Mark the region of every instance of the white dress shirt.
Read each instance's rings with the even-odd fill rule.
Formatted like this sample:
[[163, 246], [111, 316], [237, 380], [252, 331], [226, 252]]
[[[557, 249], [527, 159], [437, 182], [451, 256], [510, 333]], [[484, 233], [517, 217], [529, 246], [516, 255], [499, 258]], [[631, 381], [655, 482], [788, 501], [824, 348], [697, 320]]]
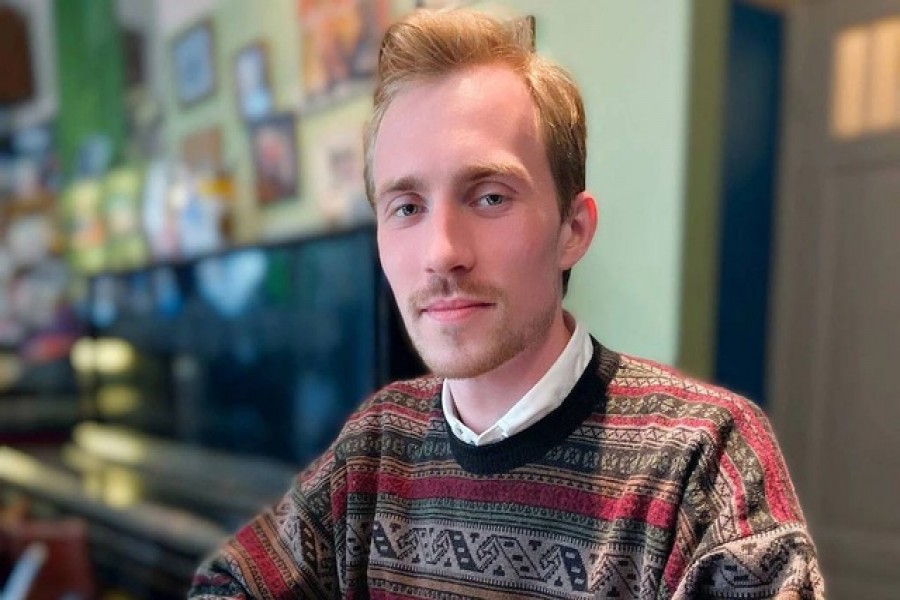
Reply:
[[[504, 439], [524, 430], [557, 408], [569, 394], [585, 370], [593, 355], [593, 344], [585, 328], [568, 313], [563, 314], [569, 330], [574, 323], [575, 329], [567, 345], [554, 363], [539, 381], [496, 422], [479, 435], [474, 432], [459, 419], [451, 391], [452, 380], [444, 380], [442, 391], [442, 405], [444, 414], [452, 432], [463, 442], [477, 446], [493, 443]], [[489, 403], [489, 397], [481, 400]]]

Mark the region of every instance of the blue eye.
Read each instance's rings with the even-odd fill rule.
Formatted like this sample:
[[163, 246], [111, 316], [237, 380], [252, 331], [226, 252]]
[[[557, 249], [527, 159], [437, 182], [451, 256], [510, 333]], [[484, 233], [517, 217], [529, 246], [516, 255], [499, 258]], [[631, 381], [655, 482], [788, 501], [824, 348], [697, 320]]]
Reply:
[[409, 203], [403, 204], [397, 207], [394, 212], [397, 216], [406, 217], [415, 215], [419, 212], [419, 208], [416, 204]]
[[503, 195], [499, 194], [485, 194], [479, 198], [479, 202], [487, 206], [498, 206], [502, 204], [506, 199]]

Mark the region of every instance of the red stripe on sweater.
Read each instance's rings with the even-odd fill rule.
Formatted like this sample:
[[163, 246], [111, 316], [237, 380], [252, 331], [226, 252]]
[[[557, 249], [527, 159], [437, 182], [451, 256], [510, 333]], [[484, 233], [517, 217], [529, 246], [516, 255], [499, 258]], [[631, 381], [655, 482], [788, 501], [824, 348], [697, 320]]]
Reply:
[[760, 443], [760, 452], [765, 456], [762, 460], [764, 472], [764, 480], [765, 494], [774, 517], [782, 522], [795, 521], [801, 520], [799, 513], [795, 509], [796, 503], [787, 495], [792, 492], [788, 489], [790, 485], [785, 465], [782, 461], [780, 453], [770, 437], [764, 436]]
[[723, 454], [721, 461], [721, 468], [725, 475], [731, 483], [732, 495], [731, 499], [735, 508], [734, 513], [736, 520], [736, 526], [741, 536], [748, 536], [752, 534], [752, 529], [748, 521], [746, 497], [746, 491], [743, 480], [736, 466], [729, 455]]
[[589, 421], [602, 426], [627, 428], [632, 427], [658, 426], [664, 429], [669, 430], [679, 426], [686, 429], [697, 430], [702, 430], [708, 434], [716, 444], [720, 442], [720, 432], [716, 423], [710, 419], [696, 418], [672, 418], [661, 415], [627, 415], [605, 414], [597, 416]]
[[763, 472], [763, 486], [765, 497], [774, 518], [782, 522], [799, 520], [799, 516], [793, 509], [793, 503], [787, 496], [788, 491], [785, 486], [788, 478], [785, 466], [773, 438], [758, 414], [749, 408], [731, 400], [712, 398], [711, 403], [729, 410], [734, 418], [735, 427], [757, 457]]
[[670, 590], [675, 591], [680, 582], [687, 567], [688, 562], [688, 558], [683, 551], [681, 547], [676, 541], [663, 572], [663, 578]]
[[370, 406], [367, 410], [354, 415], [353, 421], [362, 421], [373, 417], [379, 418], [384, 414], [390, 414], [392, 417], [401, 416], [408, 418], [412, 421], [424, 423], [428, 422], [432, 416], [431, 412], [424, 412], [406, 406], [395, 404], [391, 404], [388, 406], [382, 404]]
[[335, 522], [342, 520], [346, 514], [347, 506], [347, 487], [346, 480], [339, 480], [331, 491], [331, 511]]
[[440, 388], [442, 384], [440, 379], [433, 378], [424, 381], [423, 386], [423, 380], [412, 380], [408, 382], [402, 381], [394, 382], [383, 391], [397, 391], [409, 396], [419, 399], [426, 399], [434, 396]]
[[[258, 535], [256, 530], [259, 525], [240, 528], [235, 537], [236, 541], [248, 555], [250, 565], [259, 571], [261, 580], [265, 582], [265, 589], [256, 589], [257, 594], [269, 594], [265, 597], [287, 597], [290, 591], [282, 576], [282, 572], [270, 553], [271, 548], [264, 536]], [[255, 584], [255, 580], [251, 579], [248, 583]]]
[[605, 499], [598, 503], [596, 493], [562, 488], [557, 486], [528, 482], [508, 482], [498, 481], [482, 482], [469, 479], [450, 477], [424, 481], [415, 481], [382, 473], [379, 477], [367, 476], [354, 477], [350, 483], [349, 493], [388, 493], [411, 500], [448, 497], [464, 501], [481, 502], [501, 502], [511, 499], [524, 499], [528, 505], [541, 508], [556, 509], [609, 521], [617, 519], [631, 519], [644, 522], [655, 527], [666, 529], [673, 527], [677, 512], [677, 506], [655, 497], [636, 494], [624, 494], [616, 498]]

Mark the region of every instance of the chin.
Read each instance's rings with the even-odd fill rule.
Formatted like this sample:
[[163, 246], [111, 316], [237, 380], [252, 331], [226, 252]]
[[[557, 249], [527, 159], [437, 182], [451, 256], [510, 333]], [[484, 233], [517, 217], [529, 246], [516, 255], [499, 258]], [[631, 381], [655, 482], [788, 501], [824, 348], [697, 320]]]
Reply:
[[445, 344], [439, 349], [435, 349], [435, 344], [414, 340], [414, 344], [420, 356], [425, 364], [434, 375], [449, 379], [468, 379], [478, 377], [496, 369], [519, 353], [522, 349], [513, 344], [508, 343], [510, 339], [506, 338], [504, 343], [474, 349]]
[[478, 364], [474, 364], [461, 361], [433, 361], [423, 358], [423, 360], [430, 370], [432, 374], [438, 377], [449, 379], [470, 379], [482, 375], [490, 370]]

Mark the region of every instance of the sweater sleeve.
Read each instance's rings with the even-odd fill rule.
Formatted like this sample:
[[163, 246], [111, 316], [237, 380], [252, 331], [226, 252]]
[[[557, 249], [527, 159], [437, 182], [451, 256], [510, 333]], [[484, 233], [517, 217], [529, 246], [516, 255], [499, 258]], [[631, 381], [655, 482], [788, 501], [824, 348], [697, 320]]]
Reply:
[[335, 460], [330, 451], [296, 478], [290, 490], [280, 501], [245, 525], [199, 566], [187, 597], [202, 600], [235, 599], [283, 599], [300, 597], [329, 598], [339, 596], [331, 510], [331, 476]]
[[687, 498], [693, 498], [682, 510], [682, 524], [690, 523], [692, 542], [682, 543], [684, 570], [671, 587], [677, 600], [693, 599], [774, 598], [781, 600], [825, 600], [824, 585], [819, 568], [817, 556], [781, 453], [766, 417], [756, 406], [742, 398], [734, 397], [718, 406], [717, 414], [727, 416], [719, 421], [716, 438], [710, 443], [688, 485]]
[[779, 600], [825, 600], [824, 589], [813, 545], [804, 527], [799, 524], [782, 526], [770, 531], [723, 543], [695, 558], [673, 596], [677, 600], [685, 600], [697, 598], [720, 599], [749, 598], [773, 598]]

